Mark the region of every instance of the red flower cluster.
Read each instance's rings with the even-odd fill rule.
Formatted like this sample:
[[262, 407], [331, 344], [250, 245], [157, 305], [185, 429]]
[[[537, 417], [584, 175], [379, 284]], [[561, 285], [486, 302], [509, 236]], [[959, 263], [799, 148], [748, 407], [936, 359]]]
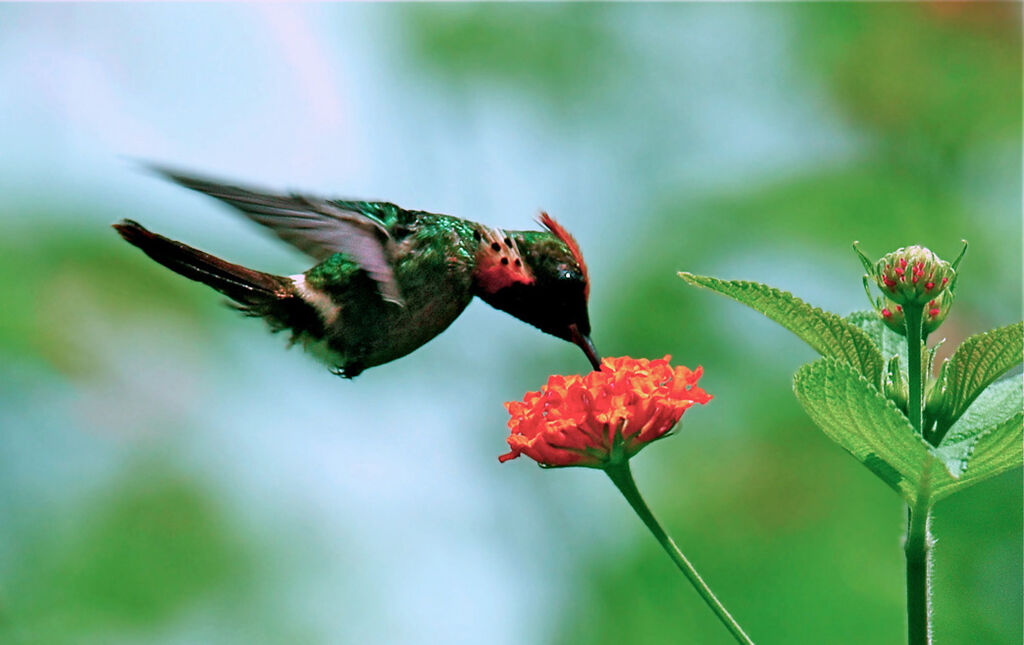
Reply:
[[511, 416], [508, 424], [511, 434], [507, 441], [512, 451], [498, 458], [503, 462], [524, 454], [545, 466], [584, 466], [599, 467], [629, 459], [647, 444], [668, 434], [678, 422], [684, 411], [695, 403], [703, 404], [713, 398], [696, 385], [702, 374], [700, 366], [694, 372], [683, 366], [673, 367], [669, 365], [670, 355], [662, 359], [604, 358], [600, 370], [583, 375], [552, 376], [539, 392], [528, 392], [522, 402], [507, 402], [506, 406]]

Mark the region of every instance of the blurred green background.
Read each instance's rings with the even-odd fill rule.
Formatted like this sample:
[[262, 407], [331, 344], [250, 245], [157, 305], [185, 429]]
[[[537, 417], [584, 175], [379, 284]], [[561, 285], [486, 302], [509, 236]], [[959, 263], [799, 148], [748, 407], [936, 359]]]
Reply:
[[[391, 201], [521, 229], [544, 207], [576, 234], [591, 266], [594, 339], [604, 355], [662, 356], [704, 367], [712, 404], [689, 413], [680, 433], [634, 460], [638, 483], [664, 524], [755, 640], [764, 643], [901, 643], [904, 638], [901, 500], [815, 429], [791, 396], [791, 375], [814, 355], [795, 338], [743, 307], [682, 284], [676, 270], [766, 281], [839, 313], [866, 307], [852, 240], [874, 257], [907, 243], [923, 243], [949, 259], [969, 239], [956, 306], [943, 329], [948, 350], [972, 333], [1021, 318], [1021, 6], [1015, 2], [866, 4], [484, 5], [1, 5], [0, 15], [0, 642], [22, 643], [729, 643], [730, 639], [605, 478], [589, 470], [542, 471], [524, 460], [498, 465], [505, 434], [502, 404], [553, 374], [586, 368], [579, 351], [477, 303], [446, 333], [415, 354], [346, 382], [220, 304], [218, 295], [165, 271], [119, 240], [107, 225], [123, 216], [237, 262], [284, 274], [304, 270], [309, 262], [216, 204], [147, 176], [131, 160], [155, 160], [272, 187]], [[1022, 642], [1022, 483], [1019, 469], [940, 503], [936, 511], [936, 644]]]

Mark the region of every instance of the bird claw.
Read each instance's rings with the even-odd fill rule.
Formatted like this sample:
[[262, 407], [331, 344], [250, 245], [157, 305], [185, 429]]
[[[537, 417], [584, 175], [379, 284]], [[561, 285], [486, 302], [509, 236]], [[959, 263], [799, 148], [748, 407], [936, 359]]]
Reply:
[[364, 371], [365, 368], [361, 365], [357, 363], [350, 363], [347, 365], [337, 365], [330, 369], [331, 373], [342, 378], [349, 380], [353, 379]]

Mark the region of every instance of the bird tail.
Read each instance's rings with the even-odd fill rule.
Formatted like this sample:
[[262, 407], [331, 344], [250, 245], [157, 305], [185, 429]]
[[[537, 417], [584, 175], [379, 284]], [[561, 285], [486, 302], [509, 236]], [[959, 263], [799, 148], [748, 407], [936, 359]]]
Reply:
[[125, 219], [113, 226], [122, 237], [158, 263], [187, 278], [207, 285], [230, 298], [247, 314], [266, 318], [275, 329], [290, 328], [296, 332], [311, 331], [320, 323], [312, 308], [296, 293], [293, 282], [288, 278], [262, 272], [231, 263], [184, 244], [154, 233], [134, 221]]

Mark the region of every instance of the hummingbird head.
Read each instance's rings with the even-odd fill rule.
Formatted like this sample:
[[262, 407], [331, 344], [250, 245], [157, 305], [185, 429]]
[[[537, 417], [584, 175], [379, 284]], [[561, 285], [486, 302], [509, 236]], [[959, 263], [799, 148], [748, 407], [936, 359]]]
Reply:
[[595, 370], [600, 368], [600, 358], [590, 338], [591, 330], [588, 311], [589, 280], [582, 254], [575, 240], [565, 229], [546, 213], [541, 213], [540, 222], [547, 231], [529, 231], [503, 232], [491, 230], [482, 230], [475, 277], [476, 293], [488, 304], [538, 328], [544, 332], [578, 345], [584, 352]]

